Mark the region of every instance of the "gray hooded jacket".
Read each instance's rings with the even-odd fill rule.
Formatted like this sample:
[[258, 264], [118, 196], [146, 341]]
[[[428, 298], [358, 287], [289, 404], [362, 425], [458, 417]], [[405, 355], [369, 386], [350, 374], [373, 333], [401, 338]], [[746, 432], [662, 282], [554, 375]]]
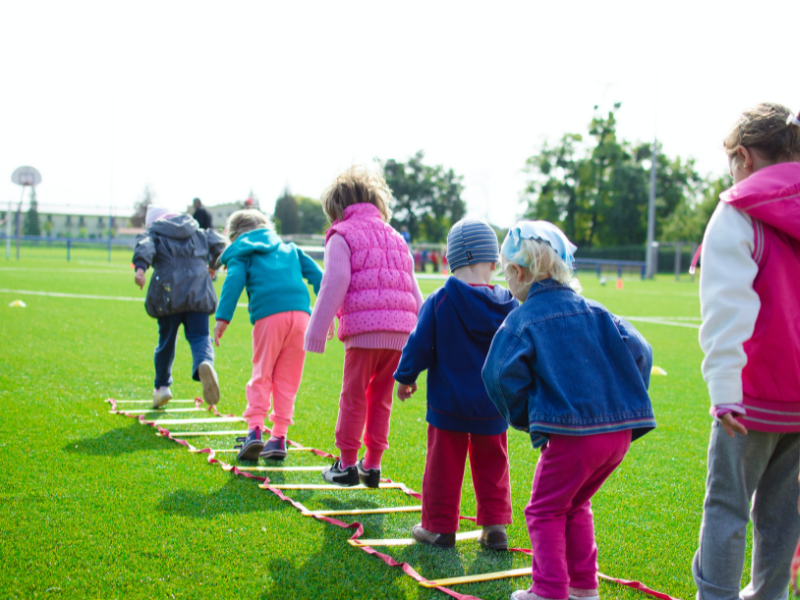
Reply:
[[214, 265], [225, 246], [224, 238], [215, 231], [199, 229], [198, 223], [189, 215], [184, 214], [169, 218], [157, 220], [142, 234], [137, 237], [133, 260], [136, 267], [146, 269], [152, 265], [154, 271], [150, 279], [145, 305], [148, 315], [157, 318], [183, 312], [199, 312], [210, 314], [215, 312], [217, 305], [217, 296], [207, 269], [208, 264]]

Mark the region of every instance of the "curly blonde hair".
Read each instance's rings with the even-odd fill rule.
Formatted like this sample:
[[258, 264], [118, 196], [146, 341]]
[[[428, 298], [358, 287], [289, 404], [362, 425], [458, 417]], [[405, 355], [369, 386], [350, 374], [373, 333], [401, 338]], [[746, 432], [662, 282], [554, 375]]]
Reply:
[[774, 103], [761, 103], [745, 111], [739, 118], [737, 122], [723, 142], [725, 150], [731, 161], [737, 161], [737, 150], [741, 146], [754, 150], [766, 160], [780, 162], [800, 161], [800, 128], [791, 122], [791, 117], [795, 116], [790, 109], [782, 105]]
[[559, 283], [568, 285], [577, 292], [581, 293], [582, 289], [578, 280], [567, 264], [551, 246], [546, 242], [530, 238], [520, 239], [519, 248], [510, 259], [501, 253], [501, 269], [507, 277], [512, 273], [509, 269], [510, 264], [517, 264], [530, 276], [529, 280], [519, 282], [523, 285], [522, 289], [526, 295], [533, 283], [544, 279], [551, 278]]
[[392, 193], [386, 182], [382, 168], [378, 164], [374, 166], [354, 165], [339, 175], [323, 193], [321, 199], [322, 209], [330, 223], [343, 218], [345, 210], [348, 206], [360, 203], [370, 203], [377, 207], [386, 223], [390, 221], [392, 214], [390, 207], [392, 199]]

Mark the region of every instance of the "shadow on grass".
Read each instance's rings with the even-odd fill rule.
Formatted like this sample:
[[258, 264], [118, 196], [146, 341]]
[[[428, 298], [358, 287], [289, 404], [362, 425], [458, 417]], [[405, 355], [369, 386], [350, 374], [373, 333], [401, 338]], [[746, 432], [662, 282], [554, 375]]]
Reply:
[[194, 490], [179, 490], [163, 497], [158, 509], [169, 515], [176, 515], [202, 519], [214, 518], [223, 514], [234, 514], [280, 510], [284, 510], [284, 504], [267, 501], [263, 491], [258, 488], [255, 481], [250, 485], [242, 485], [242, 481], [232, 475], [222, 488], [209, 493], [205, 493]]
[[130, 426], [114, 429], [92, 438], [85, 438], [76, 442], [70, 442], [62, 448], [63, 452], [95, 456], [120, 456], [126, 454], [163, 448], [163, 444], [148, 427], [147, 432], [151, 434], [143, 437], [143, 428], [137, 422], [132, 422]]

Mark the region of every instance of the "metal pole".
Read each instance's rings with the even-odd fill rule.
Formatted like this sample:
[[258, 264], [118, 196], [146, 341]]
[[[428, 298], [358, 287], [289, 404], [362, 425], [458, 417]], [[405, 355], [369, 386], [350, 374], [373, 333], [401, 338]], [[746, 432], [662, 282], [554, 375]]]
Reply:
[[112, 240], [112, 223], [113, 221], [112, 210], [110, 206], [109, 217], [109, 224], [108, 247], [108, 262], [111, 263]]
[[13, 207], [12, 201], [9, 201], [8, 212], [6, 216], [6, 259], [10, 261], [11, 239], [11, 223]]
[[655, 232], [655, 208], [656, 186], [657, 160], [657, 138], [654, 138], [652, 153], [652, 159], [650, 179], [650, 189], [648, 207], [648, 228], [646, 258], [646, 278], [653, 278], [655, 274], [654, 271], [653, 248]]
[[681, 265], [681, 257], [682, 259], [681, 250], [681, 242], [676, 242], [675, 251], [675, 277], [676, 281], [680, 281]]
[[16, 215], [16, 260], [19, 261], [20, 259], [20, 246], [21, 224], [21, 211], [24, 195], [25, 187], [23, 184], [21, 196]]
[[67, 238], [67, 243], [66, 247], [67, 251], [67, 262], [71, 261], [70, 260], [71, 243], [71, 239], [69, 238]]

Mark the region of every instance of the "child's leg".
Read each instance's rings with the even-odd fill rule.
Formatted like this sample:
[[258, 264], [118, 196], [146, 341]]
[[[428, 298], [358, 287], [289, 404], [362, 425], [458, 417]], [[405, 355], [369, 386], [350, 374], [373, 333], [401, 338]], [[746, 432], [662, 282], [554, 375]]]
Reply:
[[573, 498], [572, 507], [567, 513], [566, 530], [566, 556], [571, 588], [583, 590], [593, 590], [598, 588], [597, 571], [597, 548], [594, 536], [593, 517], [590, 500], [606, 480], [621, 463], [631, 444], [631, 430], [615, 433], [587, 436], [581, 441], [587, 442], [583, 445], [583, 451], [595, 453], [606, 456], [608, 460], [592, 474]]
[[181, 314], [185, 336], [190, 345], [191, 349], [193, 362], [192, 371], [192, 379], [196, 381], [200, 381], [198, 374], [198, 367], [203, 362], [210, 362], [213, 366], [214, 358], [213, 344], [209, 334], [209, 315], [204, 313], [196, 312], [186, 312]]
[[264, 421], [270, 408], [270, 399], [273, 389], [273, 374], [276, 362], [282, 348], [289, 324], [285, 319], [281, 318], [284, 313], [280, 313], [256, 321], [252, 333], [253, 346], [252, 369], [252, 375], [246, 387], [247, 406], [243, 416], [248, 422], [248, 428], [251, 430], [258, 427], [264, 431]]
[[507, 445], [507, 432], [497, 435], [488, 435], [470, 434], [469, 455], [473, 482], [477, 503], [477, 525], [504, 525], [513, 523], [510, 490], [510, 480]]
[[470, 434], [440, 429], [429, 424], [427, 434], [427, 453], [422, 488], [422, 514], [421, 525], [427, 531], [437, 533], [456, 533], [459, 528], [460, 502]]
[[[708, 455], [708, 473], [699, 547], [695, 555], [692, 568], [700, 600], [734, 599], [739, 597], [746, 545], [746, 530], [750, 515], [750, 501], [762, 476], [769, 467], [781, 439], [785, 434], [769, 433], [750, 430], [747, 436], [738, 434], [732, 439], [725, 433], [719, 422], [714, 421]], [[796, 519], [797, 483], [797, 454], [790, 458], [796, 463], [791, 468], [786, 465], [784, 456], [777, 460], [786, 470], [783, 475], [789, 480], [794, 472], [795, 496], [786, 509], [786, 498], [774, 500], [785, 505], [772, 517], [780, 522], [781, 537], [790, 538], [790, 531], [797, 531]], [[754, 544], [754, 565], [753, 586], [764, 586], [770, 578], [766, 573], [777, 567], [776, 562], [765, 563], [756, 555], [756, 544]], [[779, 577], [783, 575], [784, 581], [782, 593], [773, 597], [785, 597], [788, 582], [788, 565], [781, 574], [775, 571]], [[757, 500], [758, 505], [763, 501], [769, 504], [768, 494], [760, 494], [765, 497]], [[791, 557], [791, 547], [783, 561], [789, 565]], [[769, 561], [778, 561], [778, 556], [772, 556]]]
[[785, 595], [789, 582], [789, 573], [795, 546], [794, 540], [800, 536], [800, 517], [797, 506], [800, 489], [798, 483], [800, 447], [800, 434], [796, 433], [772, 434], [780, 436], [766, 469], [760, 478], [753, 503], [752, 515], [753, 525], [753, 542], [751, 582], [739, 596], [745, 600], [753, 598], [780, 598]]
[[273, 424], [271, 435], [277, 437], [286, 437], [289, 426], [294, 424], [292, 419], [297, 392], [301, 383], [305, 356], [304, 345], [304, 339], [310, 316], [306, 313], [299, 311], [281, 313], [288, 322], [288, 331], [282, 348], [275, 364], [273, 375], [273, 408], [270, 419]]
[[340, 451], [341, 461], [344, 466], [354, 466], [358, 459], [358, 452], [361, 447], [361, 440], [367, 413], [367, 390], [372, 374], [376, 350], [357, 348], [349, 348], [345, 352], [342, 389], [339, 404], [339, 410], [335, 432], [335, 445]]
[[366, 430], [364, 436], [364, 444], [367, 448], [364, 458], [364, 464], [366, 468], [379, 468], [384, 451], [389, 447], [388, 440], [394, 385], [393, 375], [398, 365], [402, 353], [396, 350], [382, 349], [373, 351], [376, 355], [376, 361], [373, 367], [373, 376], [367, 388], [366, 395], [367, 412], [366, 417]]
[[[574, 560], [580, 551], [571, 547], [569, 558], [567, 552], [567, 515], [573, 508], [575, 498], [580, 494], [594, 493], [623, 458], [625, 452], [619, 453], [619, 440], [614, 444], [600, 438], [619, 438], [630, 443], [630, 431], [586, 436], [568, 436], [552, 434], [549, 442], [543, 450], [535, 471], [531, 500], [525, 510], [526, 518], [533, 551], [532, 568], [533, 584], [530, 591], [544, 598], [566, 600], [571, 582], [568, 558]], [[581, 550], [585, 555], [594, 550], [593, 530], [579, 537], [575, 529], [570, 534], [573, 542], [592, 546]]]
[[155, 350], [154, 357], [156, 376], [154, 385], [156, 389], [166, 386], [167, 387], [171, 386], [173, 382], [172, 375], [172, 366], [174, 361], [177, 335], [182, 319], [182, 314], [177, 314], [157, 318], [159, 329], [159, 343]]

